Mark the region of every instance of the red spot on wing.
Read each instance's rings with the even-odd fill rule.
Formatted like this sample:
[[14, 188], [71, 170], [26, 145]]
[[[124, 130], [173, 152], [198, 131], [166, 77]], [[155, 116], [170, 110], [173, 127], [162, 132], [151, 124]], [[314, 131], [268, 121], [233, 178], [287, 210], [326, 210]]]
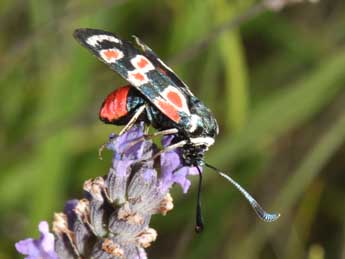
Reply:
[[145, 58], [141, 58], [137, 63], [138, 67], [142, 69], [146, 67], [146, 65], [150, 64], [149, 63]]
[[144, 81], [145, 79], [144, 75], [138, 72], [139, 73], [135, 73], [131, 75], [135, 78], [135, 79], [140, 81]]
[[180, 116], [178, 112], [174, 106], [169, 103], [162, 100], [158, 100], [156, 103], [156, 104], [161, 111], [169, 118], [177, 123], [180, 121]]
[[119, 51], [112, 49], [108, 49], [110, 50], [105, 50], [103, 53], [108, 60], [112, 59], [114, 59], [112, 58], [117, 59], [120, 55]]
[[127, 107], [127, 99], [128, 93], [131, 87], [131, 86], [127, 85], [119, 88], [109, 94], [104, 101], [101, 107], [99, 114], [100, 119], [108, 122], [112, 122], [128, 114]]
[[169, 101], [170, 101], [175, 105], [180, 108], [184, 107], [183, 106], [183, 103], [181, 98], [183, 98], [183, 96], [180, 96], [182, 95], [174, 91], [169, 91], [166, 96]]

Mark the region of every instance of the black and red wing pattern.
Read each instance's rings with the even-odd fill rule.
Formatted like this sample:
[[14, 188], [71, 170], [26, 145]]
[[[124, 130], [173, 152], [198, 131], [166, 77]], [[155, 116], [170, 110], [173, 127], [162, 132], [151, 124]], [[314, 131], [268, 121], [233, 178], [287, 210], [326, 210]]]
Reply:
[[135, 39], [135, 43], [139, 46], [137, 47], [141, 48], [147, 58], [157, 67], [167, 76], [178, 86], [186, 90], [189, 95], [193, 95], [193, 94], [188, 87], [176, 74], [171, 68], [164, 63], [150, 47], [143, 42], [137, 37], [135, 36], [131, 36]]
[[135, 47], [128, 41], [122, 40], [112, 33], [95, 29], [77, 29], [74, 33], [74, 37], [85, 47], [98, 57], [102, 62], [108, 65], [111, 69], [119, 74], [132, 85], [136, 88], [158, 109], [171, 120], [178, 124], [184, 125], [192, 123], [191, 116], [188, 104], [188, 98], [190, 91], [185, 85], [147, 46], [140, 44], [141, 50]]

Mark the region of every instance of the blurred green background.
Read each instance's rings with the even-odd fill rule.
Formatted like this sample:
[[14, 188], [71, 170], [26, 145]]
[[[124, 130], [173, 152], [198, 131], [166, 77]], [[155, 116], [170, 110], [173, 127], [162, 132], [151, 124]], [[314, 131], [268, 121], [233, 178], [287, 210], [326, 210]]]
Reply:
[[[155, 216], [151, 225], [159, 231], [158, 239], [149, 250], [150, 258], [222, 258], [243, 259], [298, 258], [321, 259], [345, 258], [345, 2], [341, 0], [324, 0], [317, 4], [302, 3], [290, 6], [279, 12], [273, 12], [258, 8], [256, 0], [200, 0], [178, 1], [160, 0], [45, 1], [1, 0], [0, 5], [0, 189], [0, 258], [19, 258], [14, 249], [14, 242], [29, 236], [37, 236], [37, 223], [44, 218], [51, 222], [53, 213], [63, 210], [64, 200], [82, 197], [82, 183], [89, 178], [106, 174], [112, 154], [105, 152], [103, 162], [97, 158], [98, 147], [105, 142], [111, 132], [118, 132], [121, 128], [102, 124], [98, 119], [98, 109], [105, 96], [115, 88], [126, 83], [121, 78], [94, 58], [72, 38], [74, 28], [83, 27], [98, 28], [114, 32], [125, 38], [136, 35], [153, 48], [189, 85], [194, 93], [213, 110], [220, 124], [220, 135], [207, 155], [208, 162], [231, 173], [267, 210], [283, 214], [278, 222], [270, 224], [260, 222], [239, 193], [223, 179], [206, 169], [203, 196], [205, 231], [198, 235], [194, 233], [195, 181], [192, 190], [183, 196], [179, 187], [174, 188], [175, 209], [166, 216]], [[250, 15], [238, 26], [234, 26], [230, 21], [246, 14]], [[217, 38], [216, 28], [224, 28]], [[208, 43], [198, 48], [200, 42]]]

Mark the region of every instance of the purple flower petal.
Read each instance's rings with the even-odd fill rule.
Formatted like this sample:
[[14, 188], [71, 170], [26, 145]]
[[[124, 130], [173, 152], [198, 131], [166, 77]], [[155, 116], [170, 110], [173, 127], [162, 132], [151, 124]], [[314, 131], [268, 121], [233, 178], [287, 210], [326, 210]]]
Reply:
[[72, 227], [76, 219], [76, 215], [74, 210], [78, 204], [80, 200], [74, 199], [67, 201], [64, 206], [64, 212], [67, 216], [69, 225], [69, 227]]
[[[113, 168], [117, 175], [125, 179], [130, 171], [129, 168], [139, 160], [150, 159], [155, 151], [157, 147], [150, 141], [148, 141], [143, 138], [144, 132], [144, 124], [142, 123], [133, 126], [130, 130], [120, 136], [112, 135], [111, 134], [110, 139], [106, 147], [114, 151], [113, 164]], [[153, 160], [150, 162], [153, 163]]]
[[177, 151], [171, 151], [161, 154], [161, 175], [159, 183], [159, 187], [161, 192], [165, 192], [175, 183], [180, 185], [184, 193], [187, 193], [189, 188], [191, 184], [190, 180], [187, 178], [189, 174], [190, 175], [198, 174], [196, 167], [192, 167], [184, 166], [181, 160], [180, 156]]
[[52, 259], [58, 259], [58, 257], [54, 250], [54, 235], [49, 232], [49, 226], [46, 221], [42, 221], [39, 225], [40, 238], [37, 240], [30, 238], [17, 242], [15, 246], [18, 252], [22, 254], [27, 256], [26, 259], [35, 259], [39, 258]]
[[173, 181], [181, 186], [182, 189], [184, 193], [187, 193], [191, 184], [190, 180], [186, 177], [189, 175], [189, 168], [187, 167], [183, 167], [175, 172], [173, 176]]
[[[197, 167], [189, 167], [189, 171], [188, 174], [191, 175], [198, 175], [199, 174], [198, 171]], [[203, 168], [200, 166], [198, 166], [202, 174], [203, 171]]]
[[157, 172], [153, 169], [148, 168], [148, 170], [147, 168], [143, 174], [143, 178], [146, 182], [150, 182], [153, 177], [155, 177], [155, 172]]
[[[187, 178], [189, 175], [198, 175], [198, 171], [196, 167], [184, 166], [181, 157], [180, 152], [180, 148], [179, 148], [172, 151], [166, 152], [161, 155], [161, 171], [160, 188], [163, 193], [170, 188], [175, 182], [180, 185], [184, 193], [187, 193], [189, 188], [191, 184], [190, 180]], [[175, 135], [167, 135], [162, 138], [162, 144], [164, 148], [170, 145], [175, 137]], [[201, 167], [198, 168], [202, 171]]]
[[141, 138], [144, 134], [143, 129], [144, 131], [144, 125], [143, 123], [135, 125], [129, 130], [125, 133], [120, 136], [112, 135], [110, 137], [109, 143], [107, 144], [107, 148], [114, 151], [116, 160], [135, 160], [139, 159], [142, 155], [144, 146], [144, 141], [140, 141], [140, 142], [133, 145], [135, 141]]
[[113, 162], [113, 167], [115, 170], [117, 175], [122, 177], [127, 175], [127, 171], [130, 166], [134, 163], [134, 160], [118, 160], [114, 159]]
[[73, 214], [74, 212], [75, 207], [78, 205], [79, 200], [77, 199], [73, 199], [71, 200], [67, 200], [69, 201], [65, 202], [64, 209], [65, 214], [68, 215]]
[[[113, 168], [119, 176], [127, 176], [128, 168], [137, 160], [142, 159], [145, 147], [145, 140], [139, 142], [134, 145], [132, 144], [144, 135], [144, 124], [142, 123], [138, 125], [135, 125], [127, 132], [121, 135], [122, 136], [111, 135], [107, 148], [114, 151]], [[188, 179], [188, 175], [194, 175], [198, 174], [197, 167], [192, 167], [184, 166], [180, 156], [181, 150], [179, 147], [178, 149], [172, 151], [166, 152], [161, 155], [161, 175], [158, 184], [161, 192], [164, 193], [175, 183], [180, 185], [184, 193], [187, 192], [191, 184], [190, 180]], [[176, 135], [167, 135], [162, 138], [162, 144], [163, 148], [171, 145]], [[156, 148], [153, 145], [152, 148]]]
[[165, 147], [166, 147], [170, 145], [172, 141], [175, 137], [175, 135], [167, 135], [163, 136], [163, 137], [161, 142], [164, 148]]

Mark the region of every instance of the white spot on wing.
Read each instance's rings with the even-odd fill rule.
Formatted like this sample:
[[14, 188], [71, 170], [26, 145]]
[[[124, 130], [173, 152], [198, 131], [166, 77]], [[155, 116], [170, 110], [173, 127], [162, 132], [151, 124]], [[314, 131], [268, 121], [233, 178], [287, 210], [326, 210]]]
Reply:
[[94, 35], [86, 39], [87, 44], [92, 45], [90, 46], [96, 47], [99, 43], [100, 42], [104, 41], [104, 40], [116, 43], [122, 43], [121, 40], [113, 36], [109, 35]]

